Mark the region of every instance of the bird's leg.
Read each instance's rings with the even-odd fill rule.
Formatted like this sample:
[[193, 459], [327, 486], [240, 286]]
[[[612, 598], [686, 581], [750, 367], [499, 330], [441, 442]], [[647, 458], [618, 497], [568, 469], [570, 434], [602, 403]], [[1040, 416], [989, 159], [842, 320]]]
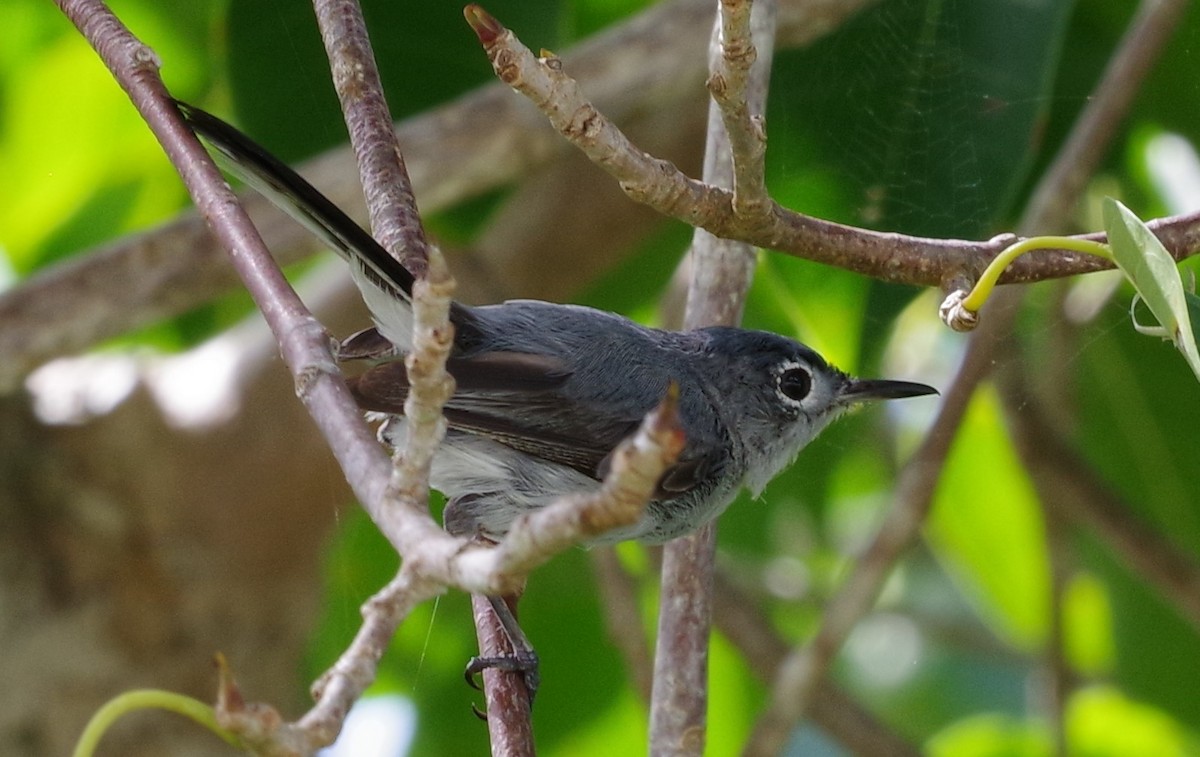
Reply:
[[522, 672], [531, 704], [539, 685], [538, 656], [518, 622], [510, 601], [515, 604], [517, 597], [486, 596], [501, 629], [509, 642], [510, 654], [474, 656], [468, 663], [465, 672], [466, 681], [474, 688], [481, 688], [474, 677], [485, 670], [493, 669]]

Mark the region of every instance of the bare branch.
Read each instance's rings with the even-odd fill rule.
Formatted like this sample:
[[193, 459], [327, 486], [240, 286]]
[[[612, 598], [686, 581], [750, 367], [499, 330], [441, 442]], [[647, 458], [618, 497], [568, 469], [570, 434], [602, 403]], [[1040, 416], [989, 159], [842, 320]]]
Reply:
[[712, 570], [715, 552], [715, 524], [710, 522], [691, 535], [674, 540], [663, 547], [662, 584], [651, 696], [649, 753], [657, 755], [703, 755], [706, 739], [708, 650], [711, 616]]
[[444, 586], [422, 580], [410, 571], [402, 569], [397, 577], [368, 600], [362, 607], [363, 623], [354, 639], [332, 667], [312, 685], [312, 694], [316, 704], [290, 728], [298, 738], [303, 738], [310, 752], [333, 743], [339, 733], [352, 706], [376, 677], [379, 662], [392, 640], [399, 626], [415, 606], [443, 592]]
[[392, 119], [384, 95], [365, 23], [357, 0], [314, 0], [314, 6], [331, 68], [334, 85], [341, 103], [357, 160], [375, 237], [417, 277], [423, 272], [427, 256], [425, 236], [412, 188], [396, 138]]
[[[663, 550], [662, 587], [651, 702], [650, 751], [654, 754], [702, 754], [706, 738], [708, 648], [717, 525], [710, 521], [696, 533], [668, 543]], [[754, 5], [753, 20], [749, 2], [723, 2], [714, 30], [710, 52], [711, 82], [725, 81], [720, 100], [711, 103], [703, 179], [715, 186], [735, 186], [735, 178], [750, 181], [746, 200], [750, 206], [766, 197], [762, 185], [764, 148], [761, 124], [752, 121], [749, 114], [764, 112], [774, 39], [777, 8], [774, 0], [762, 0]], [[690, 252], [692, 276], [684, 320], [685, 329], [716, 325], [738, 325], [754, 269], [754, 249], [746, 243], [721, 239], [696, 228]], [[763, 50], [758, 66], [748, 70], [759, 54]]]
[[[962, 280], [973, 281], [995, 255], [1018, 239], [1010, 233], [983, 242], [923, 238], [856, 228], [802, 215], [772, 202], [766, 214], [738, 215], [731, 191], [686, 176], [668, 161], [660, 160], [640, 150], [584, 96], [576, 81], [566, 74], [561, 60], [553, 56], [539, 59], [507, 29], [477, 6], [472, 6], [473, 24], [499, 78], [529, 98], [561, 133], [615, 179], [632, 199], [649, 205], [660, 212], [718, 236], [824, 263], [889, 281], [960, 289]], [[1074, 275], [1112, 267], [1103, 260], [1065, 250], [1046, 250], [1019, 258], [1005, 273], [1000, 283], [1020, 283]], [[1200, 212], [1158, 220], [1149, 224], [1172, 255], [1181, 260], [1200, 251]], [[1080, 237], [1102, 241], [1103, 235], [1095, 232]]]
[[138, 41], [99, 0], [60, 0], [59, 4], [100, 55], [152, 129], [182, 177], [213, 232], [231, 252], [232, 260], [280, 344], [283, 356], [296, 381], [297, 390], [335, 452], [355, 492], [389, 539], [397, 535], [380, 505], [387, 474], [387, 460], [360, 417], [360, 413], [337, 371], [327, 335], [292, 291], [207, 153], [182, 121], [157, 74], [153, 53]]
[[[735, 181], [724, 185], [734, 187], [734, 211], [741, 216], [765, 215], [770, 205], [765, 182], [765, 164], [766, 138], [764, 108], [768, 81], [766, 76], [751, 77], [752, 68], [757, 60], [761, 70], [770, 71], [774, 48], [773, 42], [778, 13], [774, 3], [753, 3], [749, 0], [721, 0], [720, 42], [710, 54], [710, 75], [707, 86], [714, 103], [718, 106], [728, 140]], [[769, 46], [754, 41], [765, 39], [773, 41]], [[751, 30], [756, 21], [759, 28]]]
[[441, 533], [428, 511], [429, 474], [434, 454], [445, 435], [446, 425], [442, 409], [454, 392], [454, 381], [445, 370], [445, 364], [453, 348], [454, 331], [449, 316], [455, 284], [438, 249], [431, 246], [422, 250], [427, 273], [414, 284], [412, 307], [413, 317], [413, 348], [405, 359], [410, 388], [405, 403], [405, 434], [403, 442], [395, 452], [389, 491], [398, 503], [419, 509], [426, 527], [413, 541], [405, 543], [401, 554], [406, 557], [422, 549], [430, 535], [429, 526]]
[[[483, 670], [487, 722], [492, 754], [507, 757], [531, 757], [535, 753], [531, 716], [531, 693], [519, 671], [492, 667]], [[476, 594], [472, 596], [473, 615], [481, 658], [515, 658], [513, 643], [497, 617], [487, 597]], [[515, 594], [509, 606], [515, 616]], [[508, 597], [499, 600], [509, 602]]]

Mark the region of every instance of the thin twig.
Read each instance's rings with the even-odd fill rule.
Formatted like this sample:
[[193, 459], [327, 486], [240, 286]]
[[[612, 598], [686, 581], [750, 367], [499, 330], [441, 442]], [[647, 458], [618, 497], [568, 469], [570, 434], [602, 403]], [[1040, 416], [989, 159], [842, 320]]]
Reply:
[[[772, 2], [766, 10], [763, 2], [753, 3], [749, 0], [721, 0], [720, 41], [710, 62], [711, 74], [707, 83], [709, 92], [720, 113], [728, 139], [731, 161], [736, 178], [729, 186], [734, 187], [734, 211], [741, 216], [762, 216], [769, 210], [770, 202], [765, 183], [765, 159], [766, 143], [765, 116], [762, 107], [766, 99], [767, 79], [762, 76], [751, 78], [756, 59], [762, 70], [770, 71], [774, 47], [755, 44], [754, 40], [774, 39], [778, 12]], [[756, 21], [760, 28], [751, 30]]]
[[[454, 345], [454, 332], [449, 317], [455, 283], [438, 248], [431, 246], [421, 249], [426, 274], [414, 283], [412, 308], [413, 320], [413, 348], [405, 358], [409, 387], [404, 406], [404, 438], [394, 454], [392, 475], [389, 484], [389, 492], [398, 502], [419, 505], [422, 513], [428, 517], [427, 501], [429, 486], [429, 473], [435, 451], [445, 435], [447, 425], [441, 410], [455, 390], [454, 380], [446, 372], [445, 365]], [[412, 542], [402, 554], [411, 554], [422, 546]]]
[[[917, 535], [931, 504], [932, 494], [953, 437], [975, 388], [993, 366], [996, 350], [1006, 337], [1020, 305], [1021, 291], [1005, 290], [992, 297], [983, 324], [973, 336], [963, 363], [924, 442], [901, 472], [891, 506], [876, 536], [826, 610], [821, 627], [812, 640], [792, 653], [781, 667], [769, 709], [757, 725], [745, 753], [749, 755], [777, 754], [792, 726], [809, 707], [818, 684], [858, 619], [870, 610], [894, 564]], [[1095, 89], [1095, 98], [1130, 103], [1127, 92], [1138, 90], [1148, 66], [1111, 66]], [[1139, 14], [1138, 24], [1123, 40], [1114, 60], [1125, 56], [1152, 57], [1165, 41], [1161, 36], [1150, 34], [1152, 45], [1144, 41], [1137, 29], [1153, 22], [1153, 13], [1175, 12], [1163, 3], [1147, 0], [1150, 16]], [[1079, 191], [1081, 183], [1065, 180], [1070, 172], [1060, 164], [1075, 158], [1071, 154], [1058, 157], [1034, 194], [1041, 201]], [[1103, 139], [1113, 131], [1082, 121], [1072, 131], [1090, 136], [1081, 142], [1093, 153], [1103, 152]], [[1065, 219], [1052, 217], [1049, 211], [1031, 203], [1023, 214], [1022, 232], [1044, 231], [1026, 226], [1033, 223], [1062, 224]], [[1093, 107], [1085, 114], [1092, 118], [1119, 120], [1124, 113], [1113, 107]], [[1077, 197], [1056, 207], [1071, 208]]]
[[[711, 618], [712, 575], [715, 562], [716, 526], [710, 521], [696, 533], [667, 544], [663, 551], [661, 596], [650, 713], [650, 752], [654, 754], [703, 754], [706, 737], [708, 647]], [[747, 3], [723, 3], [715, 25], [710, 53], [711, 80], [724, 76], [726, 54], [753, 62], [762, 49], [760, 65], [730, 77], [720, 103], [713, 101], [710, 108], [703, 180], [713, 186], [735, 186], [735, 169], [731, 156], [731, 143], [738, 145], [743, 162], [737, 177], [747, 176], [751, 182], [748, 198], [763, 197], [761, 183], [763, 150], [750, 147], [758, 140], [761, 149], [761, 124], [750, 134], [731, 135], [726, 129], [755, 129], [750, 113], [761, 114], [765, 108], [777, 9], [774, 0], [762, 0], [754, 5], [754, 23]], [[697, 228], [690, 251], [692, 275], [684, 321], [685, 330], [715, 325], [738, 325], [754, 268], [754, 250], [750, 245], [718, 238]], [[723, 43], [734, 39], [737, 50], [726, 53]]]
[[376, 677], [378, 663], [388, 648], [399, 626], [415, 606], [441, 593], [445, 589], [441, 585], [423, 580], [410, 571], [402, 569], [398, 576], [368, 600], [362, 608], [363, 623], [353, 640], [334, 665], [312, 685], [312, 694], [316, 704], [293, 726], [296, 732], [303, 735], [312, 750], [333, 743], [340, 731], [350, 709]]

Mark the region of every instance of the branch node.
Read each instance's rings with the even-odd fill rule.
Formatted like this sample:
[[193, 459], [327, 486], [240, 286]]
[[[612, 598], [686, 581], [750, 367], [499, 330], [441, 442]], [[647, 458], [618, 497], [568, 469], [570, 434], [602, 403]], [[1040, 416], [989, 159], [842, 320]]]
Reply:
[[979, 314], [964, 307], [963, 303], [968, 295], [967, 291], [959, 289], [949, 293], [939, 308], [939, 315], [945, 324], [957, 332], [968, 332], [974, 330], [979, 322]]

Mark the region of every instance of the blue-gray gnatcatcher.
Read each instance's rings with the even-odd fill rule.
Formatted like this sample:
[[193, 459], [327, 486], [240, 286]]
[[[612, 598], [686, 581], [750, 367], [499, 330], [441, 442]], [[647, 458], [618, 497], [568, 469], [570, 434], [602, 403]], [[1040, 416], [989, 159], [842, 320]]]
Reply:
[[[463, 534], [503, 535], [516, 517], [566, 494], [597, 489], [611, 452], [663, 398], [671, 382], [677, 382], [686, 445], [676, 464], [666, 472], [640, 522], [604, 536], [604, 543], [634, 538], [655, 544], [691, 532], [721, 513], [743, 486], [756, 495], [839, 413], [858, 402], [936, 394], [936, 389], [916, 382], [853, 379], [798, 342], [771, 333], [731, 328], [673, 332], [644, 327], [618, 315], [584, 307], [520, 299], [479, 308], [454, 303], [450, 316], [457, 334], [447, 367], [458, 387], [444, 410], [450, 429], [434, 460], [430, 482], [449, 498], [444, 517], [448, 531]], [[202, 110], [180, 103], [181, 111], [193, 129], [228, 160], [230, 169], [307, 227], [351, 263], [351, 270], [376, 324], [346, 344], [348, 354], [396, 355], [411, 347], [413, 277], [364, 230], [301, 177], [233, 127]], [[402, 360], [380, 361], [350, 383], [363, 409], [390, 414], [383, 438], [397, 438], [408, 384]], [[384, 343], [382, 351], [363, 346]]]

